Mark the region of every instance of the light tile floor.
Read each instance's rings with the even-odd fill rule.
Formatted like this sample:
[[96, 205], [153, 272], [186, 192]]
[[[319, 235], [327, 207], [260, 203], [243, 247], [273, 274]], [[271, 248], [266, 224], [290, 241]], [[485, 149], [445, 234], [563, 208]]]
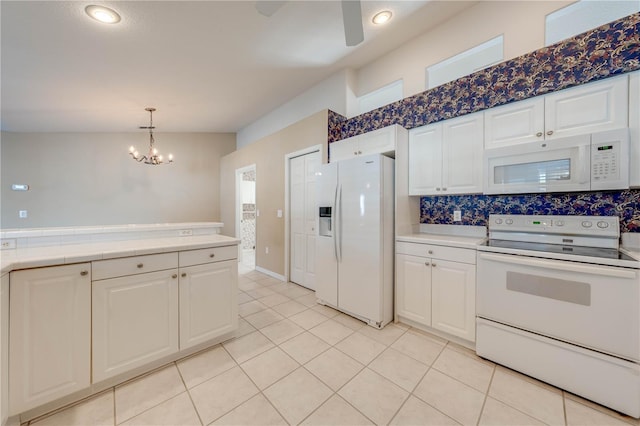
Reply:
[[77, 404], [31, 421], [31, 425], [264, 425], [293, 424], [338, 425], [392, 424], [397, 425], [640, 425], [638, 421], [478, 357], [468, 349], [401, 324], [391, 324], [380, 331], [332, 309], [316, 304], [313, 292], [291, 283], [284, 283], [241, 265], [239, 280], [240, 326], [234, 339], [123, 384]]

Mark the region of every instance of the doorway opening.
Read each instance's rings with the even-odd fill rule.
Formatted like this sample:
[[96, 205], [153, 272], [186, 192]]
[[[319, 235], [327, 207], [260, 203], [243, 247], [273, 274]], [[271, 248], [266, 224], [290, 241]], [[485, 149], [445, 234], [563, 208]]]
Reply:
[[242, 269], [249, 271], [255, 269], [255, 256], [257, 229], [257, 224], [256, 215], [257, 211], [256, 204], [256, 164], [236, 169], [236, 238], [241, 240], [239, 247], [239, 262]]

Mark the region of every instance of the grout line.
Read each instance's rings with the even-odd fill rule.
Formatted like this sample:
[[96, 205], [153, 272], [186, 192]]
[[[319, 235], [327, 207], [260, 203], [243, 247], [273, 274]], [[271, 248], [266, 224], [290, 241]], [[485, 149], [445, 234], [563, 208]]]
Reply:
[[479, 423], [483, 415], [487, 400], [489, 396], [489, 392], [492, 384], [496, 369], [495, 364], [492, 369], [492, 371], [488, 386], [484, 395], [484, 398], [483, 402], [476, 425], [479, 425]]
[[[181, 371], [177, 364], [177, 361], [175, 362], [178, 373], [182, 381], [190, 401], [201, 425], [205, 425], [196, 406], [191, 395], [190, 391], [188, 387]], [[200, 354], [204, 352], [205, 351], [201, 351], [197, 353]], [[185, 357], [187, 358], [183, 358], [181, 359], [186, 359], [190, 357]]]

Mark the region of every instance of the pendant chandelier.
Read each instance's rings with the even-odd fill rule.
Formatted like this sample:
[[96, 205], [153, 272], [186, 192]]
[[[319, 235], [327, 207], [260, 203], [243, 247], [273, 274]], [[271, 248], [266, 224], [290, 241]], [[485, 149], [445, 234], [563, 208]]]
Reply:
[[129, 153], [134, 160], [145, 164], [154, 165], [169, 164], [173, 162], [173, 154], [168, 154], [168, 162], [163, 161], [163, 156], [158, 154], [158, 150], [154, 147], [155, 139], [154, 141], [153, 130], [154, 128], [152, 115], [156, 109], [152, 107], [148, 107], [144, 109], [150, 113], [150, 122], [149, 126], [140, 126], [140, 129], [149, 129], [149, 150], [147, 155], [142, 155], [142, 157], [133, 145], [129, 149]]

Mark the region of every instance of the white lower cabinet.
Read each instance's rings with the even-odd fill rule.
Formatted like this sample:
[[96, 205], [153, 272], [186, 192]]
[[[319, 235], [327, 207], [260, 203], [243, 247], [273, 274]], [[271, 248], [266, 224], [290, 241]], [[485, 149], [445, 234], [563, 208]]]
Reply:
[[397, 315], [411, 320], [427, 326], [431, 326], [431, 305], [432, 277], [430, 263], [429, 259], [421, 257], [398, 253], [396, 257], [396, 272], [397, 276], [396, 289], [396, 311]]
[[15, 271], [10, 273], [10, 337], [9, 348], [10, 354], [9, 393], [10, 415], [14, 415], [72, 393], [89, 387], [91, 368], [91, 265], [87, 263]]
[[178, 269], [173, 269], [97, 281], [93, 282], [92, 306], [93, 312], [92, 330], [93, 340], [93, 381], [97, 382], [112, 377], [166, 356], [178, 351]]
[[185, 349], [207, 341], [234, 330], [237, 326], [238, 321], [237, 308], [237, 260], [229, 260], [220, 262], [191, 266], [180, 269], [179, 296], [180, 350]]
[[471, 342], [475, 342], [475, 250], [415, 243], [396, 242], [396, 316], [401, 320], [406, 319], [416, 324], [435, 329]]
[[475, 265], [438, 259], [432, 259], [432, 314], [431, 323], [432, 327], [472, 342], [475, 341]]
[[8, 378], [9, 366], [8, 368], [9, 348], [9, 274], [4, 274], [1, 279], [0, 294], [0, 424], [3, 425], [7, 424], [9, 408], [9, 391], [8, 386], [9, 382]]

